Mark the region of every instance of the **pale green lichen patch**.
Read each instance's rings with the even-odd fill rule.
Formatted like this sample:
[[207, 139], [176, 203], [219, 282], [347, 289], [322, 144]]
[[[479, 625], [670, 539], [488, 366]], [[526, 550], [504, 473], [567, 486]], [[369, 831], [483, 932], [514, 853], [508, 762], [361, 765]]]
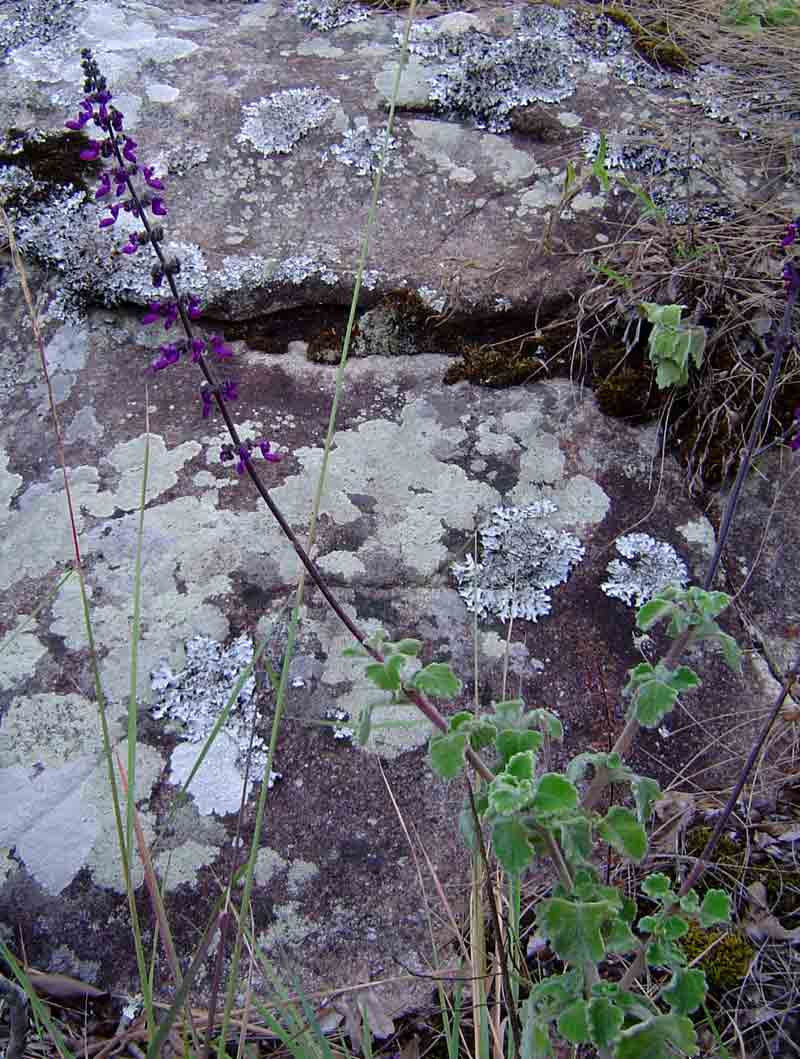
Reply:
[[283, 873], [287, 867], [287, 862], [277, 851], [268, 847], [262, 847], [257, 854], [254, 876], [256, 883], [262, 886], [266, 886], [277, 876]]
[[708, 557], [713, 553], [716, 543], [716, 536], [713, 526], [704, 515], [697, 519], [678, 526], [677, 529], [688, 543], [699, 545]]
[[284, 947], [297, 947], [310, 935], [319, 929], [319, 925], [315, 923], [301, 912], [299, 904], [294, 901], [290, 901], [285, 904], [275, 908], [275, 920], [258, 938], [258, 946], [270, 955]]
[[198, 870], [214, 862], [219, 853], [219, 848], [190, 839], [181, 845], [170, 850], [163, 851], [155, 858], [155, 866], [168, 891], [173, 891], [182, 885], [196, 883]]
[[35, 632], [35, 622], [31, 622], [28, 615], [20, 614], [11, 630], [0, 639], [0, 688], [11, 688], [21, 681], [32, 676], [38, 663], [47, 653], [47, 647], [40, 641]]
[[[12, 702], [0, 733], [0, 847], [13, 847], [27, 869], [47, 893], [60, 894], [83, 866], [91, 869], [98, 885], [125, 890], [116, 845], [116, 834], [106, 765], [103, 756], [96, 705], [78, 695], [61, 696], [40, 694]], [[137, 748], [136, 798], [146, 798], [162, 768], [161, 757], [154, 749], [142, 745]], [[153, 836], [149, 814], [141, 810], [140, 814], [146, 836]], [[142, 880], [141, 866], [136, 861], [133, 873], [137, 886]], [[118, 718], [111, 717], [112, 737], [121, 731]], [[126, 760], [127, 749], [124, 742], [118, 747], [122, 760]]]
[[[527, 179], [536, 172], [545, 172], [528, 152], [518, 149], [502, 137], [486, 133], [477, 133], [453, 124], [427, 121], [413, 120], [407, 124], [416, 141], [416, 149], [423, 157], [435, 162], [447, 175], [459, 170], [468, 170], [474, 174], [474, 169], [483, 169], [488, 165], [496, 182], [502, 186], [509, 187]], [[457, 176], [457, 182], [463, 182], [463, 173]]]

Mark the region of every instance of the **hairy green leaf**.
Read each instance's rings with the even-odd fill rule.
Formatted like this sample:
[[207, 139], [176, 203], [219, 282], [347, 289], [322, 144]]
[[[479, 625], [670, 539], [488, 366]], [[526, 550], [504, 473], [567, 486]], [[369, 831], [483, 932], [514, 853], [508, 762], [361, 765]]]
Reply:
[[655, 900], [665, 902], [668, 900], [673, 900], [675, 896], [671, 887], [671, 881], [669, 877], [662, 873], [653, 873], [646, 878], [642, 884], [642, 889], [645, 894]]
[[645, 830], [631, 810], [621, 806], [612, 806], [600, 824], [598, 829], [601, 837], [620, 853], [630, 858], [636, 862], [640, 862], [646, 854], [648, 845]]
[[488, 789], [489, 808], [493, 813], [503, 816], [507, 816], [525, 809], [530, 803], [533, 791], [533, 784], [528, 780], [521, 780], [505, 772], [495, 777]]
[[704, 896], [700, 909], [699, 915], [701, 926], [705, 928], [720, 923], [726, 923], [730, 921], [730, 908], [731, 900], [729, 894], [720, 889], [709, 889]]
[[537, 785], [532, 805], [534, 811], [538, 816], [549, 815], [562, 815], [568, 813], [577, 807], [579, 798], [577, 788], [563, 775], [559, 773], [545, 773], [540, 778]]
[[690, 1015], [704, 1003], [706, 996], [707, 986], [705, 973], [699, 969], [688, 969], [682, 968], [675, 971], [669, 983], [661, 992], [661, 996], [668, 1004], [672, 1012], [679, 1015]]
[[651, 778], [636, 775], [631, 780], [631, 788], [635, 803], [639, 821], [644, 825], [649, 821], [655, 801], [660, 797], [661, 793], [660, 787], [657, 781]]
[[695, 1031], [691, 1019], [673, 1014], [668, 1015], [656, 1015], [621, 1033], [616, 1054], [617, 1059], [671, 1059], [673, 1053], [666, 1046], [672, 1045], [691, 1057], [697, 1053], [697, 1044]]
[[465, 732], [460, 731], [452, 733], [431, 736], [429, 750], [431, 766], [440, 777], [447, 780], [455, 778], [462, 770], [464, 763], [464, 754], [468, 737]]
[[399, 653], [414, 657], [418, 655], [422, 647], [422, 643], [419, 639], [407, 638], [397, 642], [392, 645], [395, 651]]
[[675, 608], [675, 604], [668, 600], [656, 596], [638, 609], [636, 620], [637, 627], [642, 631], [646, 631], [653, 627], [658, 621], [670, 616]]
[[601, 932], [604, 925], [612, 917], [613, 909], [608, 901], [586, 902], [571, 902], [565, 899], [555, 897], [541, 902], [537, 911], [537, 923], [544, 936], [548, 939], [553, 949], [562, 960], [572, 964], [580, 964], [588, 960], [597, 963], [605, 956], [606, 946]]
[[415, 674], [411, 681], [412, 686], [425, 693], [438, 698], [450, 699], [455, 697], [460, 692], [462, 685], [461, 681], [457, 678], [448, 664], [434, 662], [426, 666]]
[[558, 1032], [571, 1043], [578, 1044], [590, 1041], [590, 1032], [587, 1018], [588, 1004], [584, 999], [577, 999], [564, 1010], [560, 1016], [557, 1023]]
[[505, 871], [511, 875], [515, 875], [522, 871], [529, 864], [533, 857], [533, 851], [528, 836], [527, 830], [521, 822], [515, 817], [502, 817], [494, 821], [492, 828], [492, 844], [498, 860]]
[[505, 729], [497, 733], [495, 744], [498, 752], [503, 762], [507, 762], [516, 754], [527, 751], [538, 751], [544, 743], [544, 736], [539, 732], [528, 729], [524, 730], [516, 729]]
[[635, 718], [643, 727], [650, 728], [658, 727], [663, 719], [673, 708], [678, 697], [677, 692], [667, 684], [656, 679], [652, 679], [641, 685], [635, 700], [633, 710]]
[[611, 1000], [605, 997], [593, 997], [588, 1004], [588, 1022], [591, 1042], [600, 1049], [610, 1049], [617, 1039], [624, 1020], [624, 1012], [617, 1007]]

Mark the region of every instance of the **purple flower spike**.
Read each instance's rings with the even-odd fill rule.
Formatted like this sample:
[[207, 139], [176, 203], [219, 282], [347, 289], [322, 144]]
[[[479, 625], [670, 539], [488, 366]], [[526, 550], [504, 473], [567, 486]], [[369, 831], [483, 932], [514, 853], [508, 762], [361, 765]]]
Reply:
[[162, 303], [157, 301], [149, 304], [148, 309], [142, 318], [142, 324], [149, 324], [157, 321], [161, 318], [162, 312]]
[[225, 401], [234, 401], [238, 399], [238, 383], [232, 380], [225, 380], [221, 389], [221, 395]]
[[164, 190], [165, 185], [161, 179], [154, 176], [154, 166], [144, 166], [142, 171], [146, 184], [150, 187], [157, 190]]
[[222, 338], [215, 334], [209, 337], [209, 346], [214, 353], [221, 359], [232, 356], [233, 352], [230, 347], [226, 346]]
[[167, 216], [168, 211], [160, 197], [154, 197], [152, 201], [152, 206], [151, 206], [153, 214], [157, 216]]
[[213, 402], [213, 397], [211, 392], [207, 387], [203, 387], [200, 391], [202, 403], [202, 414], [203, 418], [208, 418], [211, 414]]
[[95, 160], [99, 157], [101, 150], [101, 146], [99, 142], [95, 140], [89, 140], [89, 147], [80, 153], [80, 159], [86, 161], [91, 161]]
[[278, 462], [282, 459], [281, 454], [271, 451], [270, 442], [266, 439], [261, 439], [256, 443], [258, 446], [264, 459], [270, 462]]
[[191, 342], [191, 347], [190, 345], [192, 359], [193, 363], [197, 363], [205, 350], [205, 344], [203, 340], [195, 338]]
[[123, 121], [124, 115], [120, 112], [114, 109], [112, 119], [112, 126], [114, 130], [118, 132], [122, 131], [123, 125]]
[[99, 199], [107, 195], [111, 190], [111, 185], [110, 178], [107, 172], [104, 172], [101, 177], [101, 181], [95, 193], [95, 199]]

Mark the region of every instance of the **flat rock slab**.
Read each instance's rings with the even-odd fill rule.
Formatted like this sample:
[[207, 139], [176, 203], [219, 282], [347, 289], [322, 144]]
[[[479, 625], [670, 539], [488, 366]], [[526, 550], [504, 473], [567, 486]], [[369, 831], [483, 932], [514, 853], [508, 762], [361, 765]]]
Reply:
[[[185, 262], [182, 279], [203, 303], [202, 334], [298, 309], [266, 352], [244, 337], [232, 342], [240, 396], [233, 408], [244, 437], [268, 437], [285, 458], [264, 468], [272, 495], [299, 534], [309, 521], [336, 369], [307, 360], [303, 340], [349, 297], [403, 19], [383, 13], [322, 30], [276, 4], [76, 3], [74, 31], [14, 50], [0, 69], [0, 119], [11, 134], [0, 175], [3, 196], [19, 195], [18, 238], [30, 262], [34, 298], [46, 314], [45, 337], [114, 739], [124, 759], [133, 566], [148, 414], [150, 461], [144, 535], [136, 795], [144, 831], [154, 850], [180, 952], [190, 951], [229, 871], [248, 746], [253, 754], [242, 837], [250, 838], [275, 700], [261, 671], [245, 689], [184, 802], [178, 791], [256, 641], [280, 664], [299, 561], [251, 490], [221, 458], [222, 423], [204, 418], [190, 364], [147, 376], [161, 334], [141, 328], [139, 307], [152, 297], [144, 253], [123, 258], [124, 217], [111, 238], [98, 232], [98, 206], [69, 184], [42, 187], [23, 146], [63, 127], [80, 94], [79, 48], [95, 49], [143, 155], [169, 180], [169, 237]], [[348, 365], [315, 546], [317, 561], [353, 616], [368, 630], [423, 639], [423, 661], [448, 660], [465, 681], [458, 706], [516, 695], [561, 714], [568, 734], [552, 761], [590, 748], [607, 749], [623, 721], [625, 672], [665, 646], [633, 639], [636, 592], [676, 560], [698, 579], [713, 547], [714, 529], [687, 495], [679, 467], [661, 453], [655, 427], [636, 429], [602, 417], [591, 395], [564, 379], [493, 392], [443, 381], [450, 359], [429, 349], [418, 357], [374, 344]], [[415, 291], [432, 313], [531, 325], [531, 305], [549, 315], [573, 301], [588, 282], [573, 262], [530, 257], [561, 191], [567, 158], [589, 156], [598, 121], [620, 136], [615, 157], [627, 166], [624, 130], [650, 118], [703, 101], [701, 82], [646, 69], [613, 27], [582, 44], [562, 8], [436, 17], [414, 37], [362, 305], [382, 307], [387, 292]], [[0, 863], [0, 930], [32, 963], [122, 990], [135, 987], [135, 969], [79, 595], [74, 576], [52, 594], [73, 557], [64, 491], [19, 283], [6, 266], [0, 286]], [[258, 945], [308, 989], [331, 988], [427, 968], [432, 954], [425, 895], [397, 813], [429, 855], [449, 897], [463, 897], [465, 853], [454, 828], [463, 790], [434, 780], [425, 760], [428, 728], [410, 712], [379, 703], [370, 745], [359, 750], [347, 735], [376, 693], [342, 651], [349, 644], [344, 629], [308, 586], [258, 861], [254, 909]], [[737, 701], [762, 702], [770, 675], [748, 658], [742, 686], [709, 650], [693, 660], [705, 682], [680, 713], [641, 741], [638, 764], [666, 781], [721, 783], [719, 745], [738, 756], [750, 729], [729, 724]], [[521, 39], [552, 79], [520, 93], [520, 105], [552, 108], [537, 133], [503, 130], [508, 113], [477, 90], [460, 124], [431, 106], [452, 88], [453, 50], [465, 39], [499, 49]], [[501, 543], [481, 607], [478, 689], [473, 689], [473, 617], [465, 605], [476, 530], [492, 522]], [[590, 190], [561, 221], [575, 249], [600, 245], [617, 205]], [[708, 118], [693, 125], [693, 141], [718, 162], [733, 131]], [[650, 573], [627, 571], [617, 541], [644, 533]], [[733, 168], [722, 191], [699, 163], [697, 191], [723, 199], [748, 187]], [[502, 621], [523, 563], [528, 620]], [[393, 1000], [411, 1002], [405, 985]]]
[[[364, 628], [424, 639], [423, 661], [448, 659], [466, 683], [458, 706], [472, 702], [473, 621], [451, 572], [474, 548], [474, 530], [497, 509], [540, 505], [531, 533], [572, 534], [585, 552], [566, 581], [549, 590], [551, 613], [514, 624], [505, 679], [505, 626], [487, 614], [479, 640], [481, 702], [512, 694], [559, 711], [568, 732], [565, 753], [605, 747], [622, 721], [624, 671], [640, 657], [633, 645], [633, 608], [603, 592], [616, 537], [633, 528], [675, 548], [693, 577], [702, 573], [714, 532], [687, 497], [678, 465], [660, 460], [654, 429], [634, 430], [600, 415], [590, 395], [564, 380], [499, 392], [442, 383], [446, 357], [427, 355], [351, 361], [321, 511], [317, 561]], [[229, 858], [251, 728], [260, 771], [275, 702], [261, 681], [244, 696], [181, 806], [175, 796], [254, 639], [265, 638], [272, 663], [280, 662], [298, 560], [242, 479], [219, 460], [220, 424], [202, 419], [186, 368], [159, 375], [149, 386], [150, 466], [144, 534], [143, 623], [139, 657], [140, 737], [137, 761], [137, 802], [147, 835], [154, 839], [180, 944], [189, 947], [215, 898]], [[62, 481], [37, 419], [43, 405], [41, 385], [28, 381], [6, 401], [0, 484], [5, 559], [0, 572], [5, 646], [0, 754], [0, 840], [5, 860], [0, 915], [12, 937], [22, 933], [30, 958], [122, 987], [133, 979], [125, 906], [78, 593], [73, 577], [48, 604], [46, 598], [71, 555]], [[463, 789], [435, 781], [425, 761], [426, 724], [387, 705], [375, 713], [376, 731], [367, 751], [353, 746], [345, 731], [366, 702], [380, 697], [342, 653], [348, 634], [309, 588], [274, 771], [255, 899], [257, 937], [272, 957], [296, 966], [307, 986], [341, 985], [424, 965], [430, 945], [419, 879], [388, 791], [455, 898], [463, 886], [465, 856], [454, 827]], [[130, 654], [130, 598], [144, 442], [145, 392], [127, 373], [147, 355], [135, 317], [99, 311], [80, 324], [51, 325], [47, 345], [67, 445], [65, 449], [113, 732], [121, 738]], [[270, 358], [236, 344], [244, 433], [267, 434], [286, 454], [268, 469], [272, 495], [299, 533], [308, 518], [336, 369], [308, 362], [300, 351]], [[738, 688], [712, 653], [698, 662], [708, 686], [691, 699], [691, 720], [677, 716], [645, 739], [643, 764], [666, 780], [698, 754], [695, 770]], [[1, 291], [15, 328], [15, 278]], [[252, 833], [255, 790], [250, 787], [244, 837]], [[762, 695], [758, 672], [751, 673], [747, 694]], [[12, 356], [21, 335], [1, 336]]]

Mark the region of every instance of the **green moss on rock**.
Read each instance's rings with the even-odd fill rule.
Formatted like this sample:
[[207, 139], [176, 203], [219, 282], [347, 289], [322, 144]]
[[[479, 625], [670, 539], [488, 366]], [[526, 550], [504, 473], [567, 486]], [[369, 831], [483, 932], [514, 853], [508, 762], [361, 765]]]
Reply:
[[680, 943], [690, 963], [713, 946], [699, 961], [697, 966], [705, 972], [709, 988], [714, 992], [721, 994], [739, 987], [747, 973], [755, 953], [753, 947], [744, 935], [738, 932], [729, 932], [713, 929], [703, 929], [695, 924], [691, 924], [686, 935], [680, 939]]

